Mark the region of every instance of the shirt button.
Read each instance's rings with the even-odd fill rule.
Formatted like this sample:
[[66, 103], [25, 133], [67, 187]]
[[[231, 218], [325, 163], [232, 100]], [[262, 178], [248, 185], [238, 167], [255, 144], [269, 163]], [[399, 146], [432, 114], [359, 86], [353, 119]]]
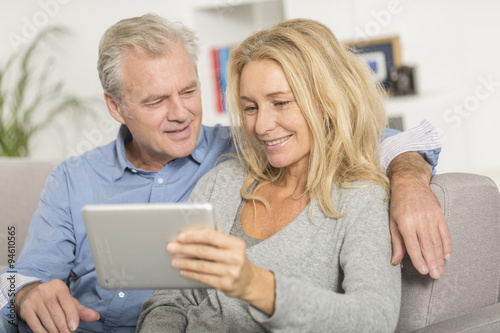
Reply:
[[125, 297], [125, 293], [123, 292], [119, 292], [118, 295], [120, 298], [124, 298]]
[[131, 172], [135, 174], [137, 173], [137, 170], [135, 169], [131, 169]]
[[164, 182], [163, 178], [158, 178], [158, 180], [157, 180], [159, 184], [162, 184]]

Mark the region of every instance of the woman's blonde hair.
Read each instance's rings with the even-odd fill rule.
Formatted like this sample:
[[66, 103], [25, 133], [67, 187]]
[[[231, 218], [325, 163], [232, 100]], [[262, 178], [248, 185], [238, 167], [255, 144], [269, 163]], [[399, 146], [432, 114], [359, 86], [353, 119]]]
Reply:
[[247, 192], [255, 180], [262, 184], [280, 182], [283, 176], [283, 170], [270, 165], [264, 152], [245, 129], [245, 120], [240, 99], [240, 81], [242, 70], [248, 62], [267, 59], [274, 61], [280, 65], [284, 72], [290, 87], [310, 129], [312, 137], [312, 144], [306, 190], [312, 201], [316, 201], [326, 216], [335, 217], [342, 215], [332, 206], [331, 191], [333, 185], [349, 186], [348, 182], [360, 180], [378, 183], [388, 189], [388, 179], [379, 167], [379, 144], [387, 119], [381, 92], [374, 80], [366, 63], [338, 41], [329, 28], [316, 21], [305, 19], [284, 20], [270, 28], [253, 34], [231, 51], [228, 78], [228, 98], [231, 122], [238, 155], [240, 160], [249, 174], [242, 188], [242, 195], [246, 198], [261, 200], [267, 205], [263, 199]]

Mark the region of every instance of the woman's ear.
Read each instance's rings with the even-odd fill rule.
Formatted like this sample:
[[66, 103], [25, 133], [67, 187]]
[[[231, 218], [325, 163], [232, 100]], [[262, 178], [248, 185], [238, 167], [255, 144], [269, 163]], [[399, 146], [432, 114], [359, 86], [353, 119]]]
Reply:
[[117, 121], [122, 124], [125, 124], [125, 118], [123, 114], [123, 110], [121, 108], [119, 103], [110, 95], [106, 92], [104, 92], [104, 98], [109, 112], [112, 117]]

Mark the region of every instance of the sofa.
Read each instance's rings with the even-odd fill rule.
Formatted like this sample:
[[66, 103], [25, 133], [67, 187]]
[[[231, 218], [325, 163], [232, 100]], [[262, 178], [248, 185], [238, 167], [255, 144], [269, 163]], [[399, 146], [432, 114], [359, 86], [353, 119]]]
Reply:
[[[403, 260], [402, 275], [403, 282], [401, 312], [397, 332], [500, 332], [500, 194], [494, 182], [487, 177], [474, 174], [458, 173], [447, 173], [434, 176], [431, 183], [431, 188], [441, 204], [449, 227], [453, 245], [453, 258], [445, 264], [445, 273], [439, 280], [434, 280], [427, 276], [421, 276], [413, 267], [408, 257]], [[56, 164], [54, 161], [37, 161], [20, 158], [0, 158], [0, 254], [0, 269], [8, 265], [7, 247], [8, 226], [15, 226], [15, 256], [19, 254], [32, 215], [35, 210], [47, 176]]]
[[457, 173], [448, 173], [435, 175], [431, 182], [431, 188], [441, 204], [450, 232], [453, 248], [453, 258], [445, 264], [445, 273], [440, 279], [434, 280], [426, 276], [421, 276], [412, 265], [408, 257], [403, 260], [402, 277], [402, 302], [397, 332], [478, 332], [500, 332], [500, 197], [498, 189], [494, 182], [487, 177], [475, 174]]

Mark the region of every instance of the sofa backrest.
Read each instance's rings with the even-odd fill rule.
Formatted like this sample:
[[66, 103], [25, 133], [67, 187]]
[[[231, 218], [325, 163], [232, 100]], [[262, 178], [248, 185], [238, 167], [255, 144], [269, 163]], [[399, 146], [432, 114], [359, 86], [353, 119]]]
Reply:
[[[410, 331], [500, 302], [500, 197], [498, 189], [493, 181], [486, 177], [473, 174], [451, 173], [435, 175], [431, 183], [431, 188], [442, 206], [452, 239], [453, 249], [453, 258], [445, 264], [445, 274], [438, 280], [434, 280], [427, 276], [421, 276], [413, 267], [408, 257], [403, 260], [403, 283], [401, 312], [397, 332]], [[48, 175], [58, 162], [52, 161], [39, 161], [23, 158], [0, 158], [0, 254], [0, 271], [8, 265], [7, 251], [8, 247], [8, 227], [15, 226], [15, 260], [19, 256], [33, 214], [36, 209]]]
[[[13, 252], [16, 261], [19, 255], [23, 245], [32, 216], [38, 205], [42, 189], [44, 188], [47, 177], [50, 173], [57, 163], [54, 161], [38, 161], [27, 158], [0, 158], [0, 254], [0, 270], [3, 270], [8, 264], [9, 257], [7, 255], [12, 245], [16, 246]], [[9, 235], [9, 231], [14, 234], [15, 240]], [[12, 227], [16, 227], [14, 231]], [[10, 242], [8, 236], [10, 236]]]
[[434, 280], [427, 276], [421, 276], [415, 269], [407, 256], [403, 261], [403, 275], [402, 304], [397, 332], [408, 332], [500, 302], [500, 197], [498, 189], [494, 182], [487, 177], [474, 174], [449, 173], [435, 176], [431, 183], [431, 188], [441, 204], [450, 232], [453, 249], [452, 259], [445, 263], [445, 272], [440, 279]]

